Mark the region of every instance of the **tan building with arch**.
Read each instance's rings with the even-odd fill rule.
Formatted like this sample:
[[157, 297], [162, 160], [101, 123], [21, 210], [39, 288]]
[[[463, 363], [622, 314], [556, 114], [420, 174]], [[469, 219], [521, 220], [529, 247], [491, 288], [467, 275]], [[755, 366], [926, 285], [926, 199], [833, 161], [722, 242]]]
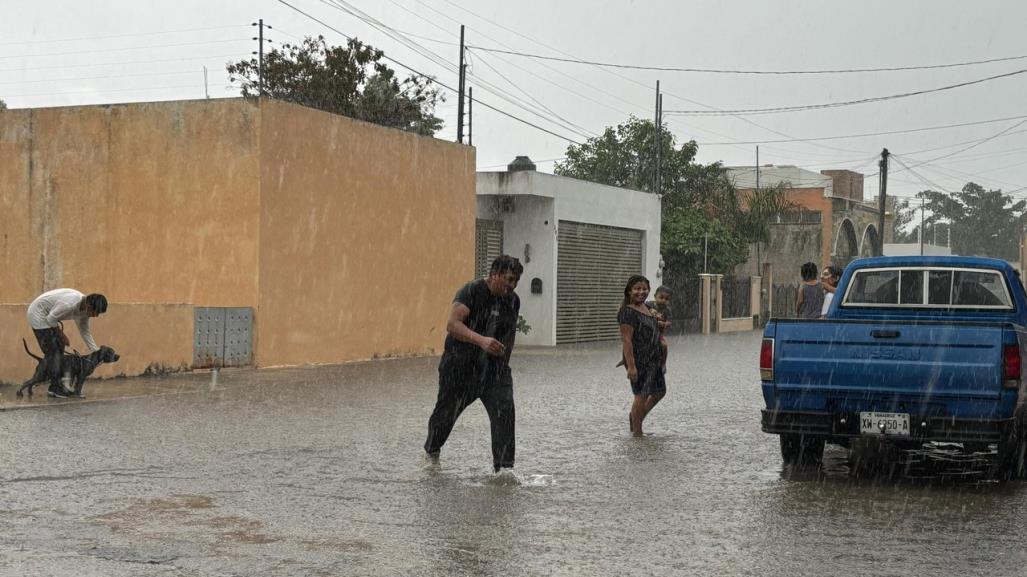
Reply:
[[[786, 198], [799, 208], [793, 213], [779, 216], [772, 225], [770, 241], [757, 252], [755, 246], [751, 249], [749, 262], [739, 267], [735, 274], [748, 275], [762, 275], [762, 264], [771, 262], [777, 282], [798, 277], [799, 267], [806, 262], [815, 262], [820, 268], [829, 264], [844, 266], [854, 259], [875, 254], [878, 241], [878, 211], [875, 203], [869, 203], [863, 200], [864, 175], [848, 170], [825, 170], [820, 173], [788, 165], [779, 166], [767, 165], [758, 168], [760, 187], [771, 187], [780, 184], [784, 186]], [[757, 167], [730, 167], [727, 173], [741, 193], [755, 189], [757, 180]], [[887, 215], [885, 226], [887, 242], [891, 237], [891, 216]]]

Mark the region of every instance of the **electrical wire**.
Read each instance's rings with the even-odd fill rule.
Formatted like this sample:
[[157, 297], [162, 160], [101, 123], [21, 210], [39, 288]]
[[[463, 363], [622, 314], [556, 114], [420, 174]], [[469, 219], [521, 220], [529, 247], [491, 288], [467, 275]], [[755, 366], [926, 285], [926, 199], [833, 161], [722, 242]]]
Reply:
[[652, 71], [750, 75], [806, 75], [883, 72], [940, 69], [970, 66], [1027, 59], [1027, 55], [1022, 55], [944, 64], [867, 68], [808, 70], [758, 70], [705, 68], [618, 64], [606, 62], [550, 56], [478, 46], [471, 46], [475, 49], [485, 51], [535, 59], [603, 67]]
[[65, 52], [38, 54], [6, 55], [0, 57], [0, 59], [33, 58], [42, 57], [75, 55], [130, 51], [135, 50], [143, 50], [161, 48], [195, 46], [214, 44], [220, 44], [245, 41], [250, 42], [251, 38], [235, 38], [233, 39], [171, 44], [139, 46], [92, 50], [80, 50]]
[[146, 32], [101, 36], [69, 38], [63, 39], [37, 40], [0, 42], [0, 46], [16, 45], [23, 44], [33, 44], [95, 40], [144, 36], [173, 34], [186, 32], [206, 31], [248, 27], [250, 25], [227, 25], [221, 26], [163, 31]]
[[689, 116], [761, 115], [824, 109], [878, 102], [944, 91], [959, 88], [1014, 76], [1027, 72], [1027, 68], [956, 84], [904, 93], [845, 101], [829, 103], [783, 107], [722, 110], [669, 110], [664, 113], [672, 115]]
[[[540, 126], [511, 114], [476, 98], [474, 99], [480, 105], [519, 122], [566, 141], [576, 144], [580, 146], [581, 143], [573, 139]], [[458, 91], [428, 75], [421, 72], [387, 55], [383, 55], [383, 58], [423, 78], [429, 79], [438, 85], [454, 93]], [[277, 0], [278, 2], [303, 15], [330, 30], [350, 40], [351, 37], [304, 11], [290, 4], [284, 0]]]

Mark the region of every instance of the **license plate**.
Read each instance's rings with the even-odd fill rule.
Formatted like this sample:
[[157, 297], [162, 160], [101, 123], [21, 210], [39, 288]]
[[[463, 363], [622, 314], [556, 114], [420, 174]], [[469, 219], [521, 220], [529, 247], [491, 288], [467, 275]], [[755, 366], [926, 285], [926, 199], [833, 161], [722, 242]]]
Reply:
[[868, 434], [904, 436], [910, 435], [909, 414], [905, 413], [875, 412], [860, 412], [860, 428], [862, 434]]

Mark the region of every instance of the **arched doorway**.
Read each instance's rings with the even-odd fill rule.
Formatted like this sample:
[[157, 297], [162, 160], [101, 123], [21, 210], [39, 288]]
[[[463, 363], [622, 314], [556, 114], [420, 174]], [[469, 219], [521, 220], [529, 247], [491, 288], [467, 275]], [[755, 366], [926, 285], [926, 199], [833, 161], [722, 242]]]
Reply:
[[846, 218], [841, 221], [833, 242], [835, 243], [832, 260], [837, 264], [846, 265], [859, 255], [859, 245], [854, 225], [850, 219]]
[[859, 251], [859, 257], [868, 257], [877, 255], [879, 237], [875, 226], [871, 224], [867, 226], [864, 230], [860, 244]]

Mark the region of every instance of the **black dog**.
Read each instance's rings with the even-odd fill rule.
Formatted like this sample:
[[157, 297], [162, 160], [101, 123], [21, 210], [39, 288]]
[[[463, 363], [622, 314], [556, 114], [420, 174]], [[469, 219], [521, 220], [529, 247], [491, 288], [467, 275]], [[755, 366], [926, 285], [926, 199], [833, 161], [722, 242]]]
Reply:
[[[84, 381], [95, 369], [100, 363], [112, 363], [118, 361], [120, 357], [111, 347], [101, 346], [100, 349], [84, 356], [73, 354], [63, 353], [60, 363], [62, 375], [58, 375], [58, 379], [66, 373], [71, 378], [74, 386], [73, 392], [75, 396], [82, 397], [81, 392]], [[32, 377], [26, 381], [16, 393], [16, 397], [22, 397], [25, 390], [32, 396], [34, 386], [39, 383], [50, 382], [51, 376], [47, 371], [43, 358], [35, 355], [28, 349], [27, 343], [23, 338], [23, 344], [27, 354], [37, 360], [37, 366]]]

